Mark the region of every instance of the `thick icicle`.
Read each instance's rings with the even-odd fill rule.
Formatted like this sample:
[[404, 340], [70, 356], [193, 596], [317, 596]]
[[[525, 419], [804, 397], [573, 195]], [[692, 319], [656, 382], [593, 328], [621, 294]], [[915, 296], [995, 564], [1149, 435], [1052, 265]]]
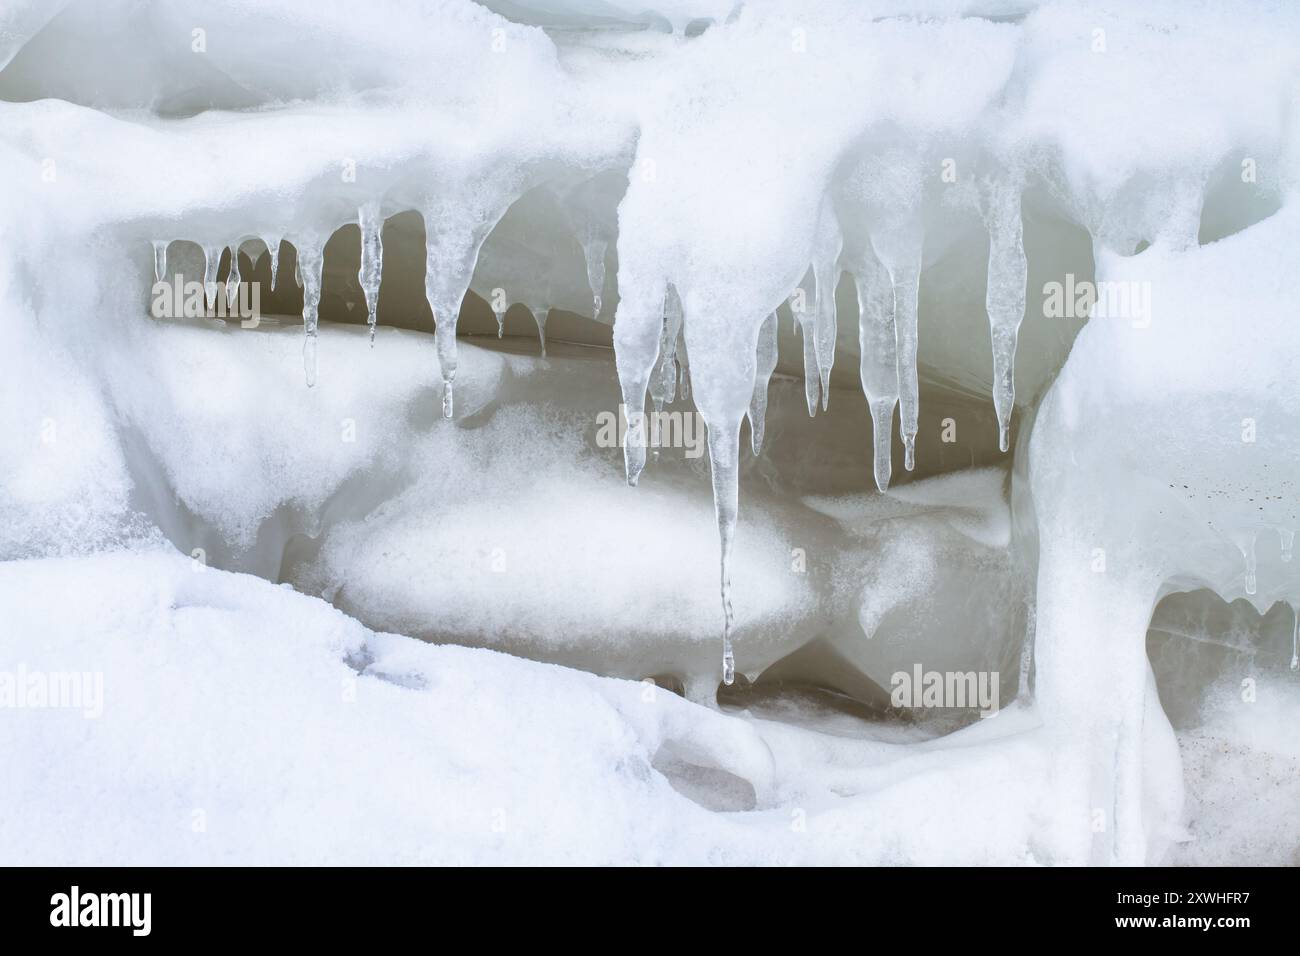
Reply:
[[550, 310], [546, 307], [532, 307], [531, 311], [538, 329], [539, 340], [542, 358], [546, 356], [546, 324]]
[[366, 302], [370, 344], [372, 348], [376, 331], [378, 297], [382, 273], [382, 229], [383, 223], [378, 202], [365, 203], [359, 208], [358, 215], [361, 237], [360, 267], [358, 277]]
[[828, 196], [820, 211], [813, 255], [812, 272], [815, 285], [813, 347], [816, 359], [821, 395], [821, 406], [824, 411], [828, 407], [830, 378], [834, 361], [837, 331], [836, 290], [842, 272], [838, 264], [843, 247], [843, 238]]
[[987, 190], [985, 217], [990, 239], [987, 279], [986, 306], [991, 335], [993, 358], [993, 398], [999, 426], [1000, 451], [1007, 452], [1009, 448], [1009, 427], [1014, 404], [1014, 364], [1019, 328], [1023, 319], [1026, 300], [1027, 262], [1023, 245], [1023, 230], [1019, 182], [999, 178]]
[[444, 384], [442, 408], [444, 417], [451, 418], [454, 413], [454, 381], [458, 365], [456, 333], [460, 309], [471, 282], [480, 250], [484, 241], [504, 213], [508, 202], [491, 211], [464, 208], [460, 190], [453, 190], [439, 196], [424, 210], [426, 237], [426, 263], [425, 290], [435, 323], [435, 344]]
[[308, 388], [315, 386], [317, 373], [317, 350], [318, 310], [320, 297], [323, 259], [323, 244], [312, 240], [304, 240], [297, 243], [297, 260], [303, 286], [304, 347], [303, 352], [305, 377]]
[[776, 313], [772, 312], [759, 329], [756, 351], [756, 365], [753, 394], [748, 412], [751, 435], [751, 448], [755, 456], [760, 455], [763, 443], [769, 383], [776, 366], [778, 358], [777, 330], [778, 324]]
[[803, 348], [805, 396], [809, 417], [815, 417], [820, 399], [821, 377], [816, 344], [817, 304], [817, 285], [814, 271], [811, 266], [790, 300], [790, 307], [802, 338]]
[[167, 251], [169, 243], [165, 240], [153, 240], [152, 244], [154, 255], [155, 276], [156, 282], [162, 282], [166, 273], [166, 269]]
[[900, 426], [905, 452], [905, 468], [911, 472], [915, 463], [915, 438], [918, 431], [919, 401], [919, 386], [917, 368], [918, 336], [918, 303], [923, 237], [919, 224], [909, 224], [872, 237], [872, 245], [888, 271], [893, 289], [893, 309], [900, 411]]
[[613, 331], [616, 365], [627, 428], [624, 443], [625, 474], [628, 485], [635, 487], [646, 464], [645, 402], [646, 395], [658, 358], [659, 341], [662, 334], [667, 296], [678, 297], [665, 282], [643, 285], [635, 284], [622, 295], [617, 310]]
[[206, 246], [202, 247], [205, 262], [204, 277], [205, 309], [209, 311], [215, 309], [217, 289], [217, 276], [222, 252], [222, 248]]
[[238, 258], [239, 241], [230, 246], [231, 254], [230, 267], [225, 288], [225, 292], [228, 309], [234, 307], [238, 298], [241, 277]]
[[893, 312], [894, 296], [888, 272], [875, 256], [868, 247], [854, 270], [859, 308], [860, 374], [863, 390], [868, 402], [873, 424], [874, 476], [877, 487], [882, 493], [889, 487], [892, 471], [892, 439], [894, 411], [899, 399], [899, 384]]

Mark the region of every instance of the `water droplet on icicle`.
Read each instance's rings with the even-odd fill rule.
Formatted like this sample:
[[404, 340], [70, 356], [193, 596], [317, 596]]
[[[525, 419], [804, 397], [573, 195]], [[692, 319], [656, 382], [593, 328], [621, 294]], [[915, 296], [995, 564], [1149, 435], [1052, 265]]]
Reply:
[[756, 363], [754, 387], [748, 414], [750, 424], [752, 453], [757, 456], [761, 453], [764, 437], [769, 384], [778, 360], [777, 330], [778, 324], [776, 313], [772, 312], [760, 327], [756, 348]]
[[999, 178], [987, 187], [984, 213], [990, 239], [987, 279], [986, 306], [991, 335], [993, 359], [993, 398], [999, 426], [999, 445], [1002, 452], [1009, 451], [1009, 426], [1014, 404], [1014, 364], [1019, 329], [1023, 319], [1026, 301], [1027, 263], [1023, 245], [1023, 230], [1019, 182]]
[[155, 282], [162, 282], [166, 273], [166, 269], [167, 251], [169, 243], [164, 240], [153, 240], [152, 244], [154, 254]]
[[899, 391], [893, 311], [894, 302], [892, 284], [887, 271], [869, 247], [864, 250], [860, 261], [853, 265], [859, 308], [860, 379], [870, 409], [873, 426], [873, 469], [876, 486], [881, 493], [888, 489], [892, 473], [892, 439], [894, 412], [898, 403]]
[[304, 347], [303, 352], [305, 379], [308, 387], [315, 387], [317, 376], [317, 355], [318, 311], [321, 289], [323, 258], [323, 245], [314, 240], [308, 239], [297, 243], [297, 267], [303, 288]]
[[358, 277], [366, 302], [370, 346], [373, 348], [376, 331], [378, 298], [382, 275], [382, 229], [383, 223], [378, 202], [371, 202], [359, 207], [358, 216], [361, 238], [360, 264]]

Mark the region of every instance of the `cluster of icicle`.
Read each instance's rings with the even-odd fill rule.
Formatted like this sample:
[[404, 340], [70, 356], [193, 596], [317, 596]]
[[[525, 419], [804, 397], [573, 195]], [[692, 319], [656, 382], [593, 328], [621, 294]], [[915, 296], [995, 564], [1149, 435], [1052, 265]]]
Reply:
[[[875, 483], [883, 493], [890, 485], [893, 418], [898, 407], [906, 470], [914, 469], [918, 414], [918, 303], [923, 237], [919, 224], [887, 223], [856, 249], [847, 245], [828, 207], [823, 209], [812, 264], [787, 301], [804, 345], [805, 393], [809, 415], [828, 407], [838, 321], [834, 292], [844, 271], [851, 272], [857, 289], [861, 381], [873, 422]], [[1008, 180], [991, 183], [981, 191], [981, 207], [990, 235], [987, 304], [993, 355], [993, 395], [1003, 452], [1008, 449], [1010, 418], [1014, 402], [1013, 368], [1018, 332], [1025, 309], [1027, 265], [1023, 246], [1019, 183]], [[486, 217], [471, 226], [451, 209], [426, 209], [426, 295], [435, 320], [435, 343], [444, 383], [443, 414], [453, 417], [457, 319], [484, 241], [500, 217]], [[723, 681], [734, 682], [730, 558], [737, 517], [738, 431], [734, 441], [711, 433], [709, 448], [721, 542], [721, 593], [723, 608]], [[671, 283], [664, 298], [662, 328], [644, 365], [653, 368], [647, 388], [630, 393], [650, 396], [656, 411], [689, 393], [683, 305]], [[297, 251], [296, 281], [303, 289], [304, 364], [306, 385], [314, 386], [324, 244], [328, 236], [309, 234], [291, 237]], [[753, 454], [761, 454], [769, 383], [777, 362], [777, 313], [772, 312], [757, 326], [755, 373], [748, 411]], [[374, 201], [358, 209], [361, 236], [359, 279], [365, 300], [372, 347], [383, 258], [381, 207]], [[595, 315], [600, 314], [606, 250], [612, 238], [575, 222], [586, 259]], [[238, 254], [245, 241], [264, 244], [275, 288], [282, 236], [247, 236], [231, 244], [231, 267], [224, 287], [228, 303], [234, 303], [240, 281]], [[645, 462], [642, 417], [629, 405], [625, 457], [628, 483], [635, 485]], [[204, 287], [209, 303], [216, 302], [218, 269], [225, 248], [201, 243], [205, 259]], [[167, 275], [167, 240], [154, 240], [156, 280]], [[547, 308], [532, 306], [544, 355]], [[505, 303], [494, 303], [499, 335], [503, 332]]]

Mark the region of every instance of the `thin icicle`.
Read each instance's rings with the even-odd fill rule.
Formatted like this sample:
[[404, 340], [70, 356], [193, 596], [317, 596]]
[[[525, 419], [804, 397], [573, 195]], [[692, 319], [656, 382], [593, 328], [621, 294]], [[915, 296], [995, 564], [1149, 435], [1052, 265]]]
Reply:
[[985, 215], [990, 241], [987, 281], [986, 306], [991, 335], [993, 358], [993, 398], [999, 426], [999, 444], [1002, 452], [1009, 451], [1009, 427], [1014, 404], [1014, 364], [1019, 328], [1023, 319], [1026, 301], [1027, 263], [1023, 245], [1020, 184], [1010, 179], [998, 179], [987, 188]]
[[588, 238], [583, 243], [583, 247], [589, 283], [593, 296], [593, 317], [599, 317], [603, 303], [602, 298], [606, 272], [605, 259], [608, 247], [608, 241], [597, 238]]
[[238, 257], [239, 242], [237, 242], [230, 247], [231, 253], [230, 267], [225, 288], [225, 292], [228, 309], [233, 309], [237, 301], [241, 279]]
[[496, 318], [498, 329], [498, 339], [502, 339], [504, 334], [504, 320], [506, 312], [503, 310], [494, 312]]
[[872, 244], [888, 271], [893, 289], [893, 309], [900, 411], [900, 426], [905, 452], [905, 468], [910, 472], [915, 466], [915, 440], [918, 429], [919, 405], [919, 385], [917, 369], [919, 281], [922, 257], [923, 236], [918, 224], [909, 224], [891, 230], [880, 236], [872, 235]]
[[305, 376], [307, 387], [314, 387], [317, 375], [317, 348], [318, 310], [320, 297], [323, 260], [323, 245], [313, 240], [304, 240], [297, 243], [297, 263], [303, 286], [304, 348], [303, 352]]
[[277, 236], [264, 236], [263, 240], [267, 247], [267, 251], [270, 258], [271, 284], [271, 291], [274, 292], [277, 281], [280, 252], [281, 239]]
[[859, 308], [860, 376], [864, 393], [867, 399], [873, 423], [873, 469], [876, 486], [881, 493], [888, 489], [892, 473], [892, 439], [894, 411], [899, 399], [899, 384], [893, 311], [894, 299], [889, 273], [868, 247], [854, 270]]
[[1292, 605], [1293, 615], [1293, 633], [1292, 650], [1293, 652], [1290, 664], [1291, 671], [1300, 670], [1300, 609], [1296, 605]]
[[821, 378], [816, 345], [817, 288], [814, 269], [810, 267], [789, 301], [803, 345], [805, 397], [809, 416], [815, 417], [820, 399]]
[[1280, 546], [1280, 557], [1283, 562], [1289, 562], [1292, 560], [1295, 535], [1295, 530], [1286, 528], [1279, 528]]
[[738, 498], [739, 422], [708, 428], [708, 445], [716, 515], [720, 540], [720, 591], [723, 613], [723, 646], [722, 650], [723, 684], [733, 684], [735, 669], [732, 642], [734, 618], [730, 572], [734, 539], [738, 516]]
[[1256, 558], [1256, 535], [1252, 534], [1242, 549], [1246, 564], [1245, 571], [1245, 591], [1247, 595], [1254, 595], [1257, 589], [1256, 570], [1257, 565]]
[[369, 202], [359, 208], [358, 217], [361, 234], [360, 264], [358, 278], [366, 300], [369, 341], [372, 349], [376, 332], [378, 298], [382, 274], [382, 229], [383, 223], [378, 202]]
[[748, 412], [751, 435], [751, 446], [753, 454], [757, 456], [761, 453], [765, 428], [765, 416], [768, 400], [769, 382], [777, 364], [778, 356], [777, 330], [778, 326], [776, 313], [772, 312], [760, 327], [756, 348], [756, 366], [753, 392]]
[[530, 309], [538, 329], [539, 340], [542, 357], [546, 357], [547, 353], [546, 340], [546, 324], [550, 310], [546, 307], [535, 307]]
[[205, 310], [210, 311], [215, 309], [217, 290], [217, 276], [223, 249], [204, 245], [202, 249], [205, 261], [204, 276]]
[[691, 391], [689, 360], [684, 336], [680, 336], [677, 341], [675, 353], [676, 357], [676, 364], [678, 374], [676, 391], [679, 398], [683, 401], [689, 400]]
[[838, 264], [843, 247], [843, 238], [829, 198], [823, 204], [819, 215], [816, 240], [813, 252], [812, 272], [815, 285], [813, 345], [816, 359], [820, 388], [822, 409], [826, 411], [829, 401], [830, 377], [834, 361], [837, 333], [836, 291], [842, 272]]
[[169, 243], [165, 240], [153, 240], [152, 245], [153, 246], [155, 275], [156, 282], [162, 282], [166, 274], [167, 252]]

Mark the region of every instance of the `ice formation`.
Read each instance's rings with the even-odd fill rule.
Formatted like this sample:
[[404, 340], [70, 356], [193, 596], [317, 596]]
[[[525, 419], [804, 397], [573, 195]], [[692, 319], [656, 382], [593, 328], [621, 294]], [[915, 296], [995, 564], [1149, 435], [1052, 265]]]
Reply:
[[[0, 10], [0, 306], [12, 339], [0, 376], [0, 587], [25, 627], [11, 634], [14, 653], [36, 654], [47, 630], [74, 642], [75, 608], [42, 614], [22, 582], [96, 574], [150, 606], [150, 569], [186, 592], [169, 546], [211, 572], [196, 601], [324, 622], [331, 612], [304, 596], [273, 596], [243, 571], [322, 597], [356, 620], [300, 645], [330, 674], [368, 654], [433, 682], [434, 662], [517, 675], [542, 699], [548, 672], [528, 663], [406, 645], [369, 627], [594, 671], [557, 721], [580, 721], [613, 706], [639, 743], [613, 798], [638, 813], [637, 781], [653, 780], [655, 813], [681, 809], [680, 792], [745, 794], [769, 838], [765, 859], [939, 859], [904, 827], [925, 821], [911, 806], [956, 780], [997, 818], [963, 861], [1152, 862], [1185, 851], [1183, 755], [1237, 732], [1276, 753], [1285, 748], [1224, 712], [1174, 721], [1147, 633], [1170, 601], [1300, 605], [1298, 389], [1289, 306], [1300, 239], [1300, 12], [1263, 0], [1220, 10], [1158, 0], [1117, 10], [1112, 4], [992, 1], [809, 5], [790, 0], [376, 0], [366, 14], [320, 0], [19, 0]], [[874, 761], [879, 743], [832, 743], [782, 725], [717, 714], [718, 703], [798, 682], [881, 708], [881, 689], [910, 662], [999, 673], [1013, 707], [991, 720], [924, 744], [907, 740], [875, 783], [849, 767]], [[609, 858], [693, 860], [692, 835], [745, 860], [744, 825], [716, 819], [688, 801], [688, 821], [657, 852], [602, 815]], [[613, 680], [655, 678], [681, 688], [664, 725], [627, 716], [636, 690]], [[202, 313], [148, 317], [148, 287], [177, 277], [201, 291]], [[799, 847], [770, 833], [772, 819], [808, 799], [820, 839]], [[627, 428], [612, 449], [594, 437], [596, 417], [616, 412]], [[150, 638], [195, 634], [182, 602]], [[1286, 671], [1300, 667], [1300, 626], [1292, 613]], [[937, 784], [909, 775], [903, 754], [935, 767]], [[427, 695], [386, 708], [447, 709]], [[265, 316], [236, 313], [256, 287]], [[515, 859], [545, 859], [556, 846], [529, 845]], [[662, 422], [676, 428], [677, 448], [654, 441]], [[282, 281], [282, 255], [293, 256], [295, 284]]]

